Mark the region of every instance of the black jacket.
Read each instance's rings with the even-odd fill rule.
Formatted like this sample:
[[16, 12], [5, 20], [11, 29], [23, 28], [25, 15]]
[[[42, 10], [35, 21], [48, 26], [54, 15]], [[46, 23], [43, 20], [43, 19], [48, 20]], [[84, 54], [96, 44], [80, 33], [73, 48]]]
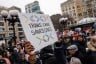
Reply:
[[[83, 42], [77, 41], [76, 40], [74, 44], [77, 45], [79, 53], [80, 53], [80, 56], [82, 53], [83, 58], [81, 59], [82, 61], [82, 64], [86, 64], [87, 60], [86, 62], [86, 54], [87, 56], [86, 49], [86, 41], [81, 41]], [[82, 59], [83, 59], [84, 60], [82, 60]]]
[[96, 51], [89, 51], [87, 54], [87, 64], [96, 64]]
[[65, 50], [66, 52], [66, 49], [63, 44], [63, 42], [56, 42], [54, 46], [55, 48], [54, 47], [54, 52], [56, 59], [57, 63], [60, 64], [66, 64], [66, 57], [64, 53]]

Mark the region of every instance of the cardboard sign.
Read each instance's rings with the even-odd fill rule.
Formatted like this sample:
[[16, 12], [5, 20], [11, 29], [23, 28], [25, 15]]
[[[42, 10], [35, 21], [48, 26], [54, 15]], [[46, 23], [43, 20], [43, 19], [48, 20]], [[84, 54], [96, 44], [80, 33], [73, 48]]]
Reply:
[[21, 13], [23, 14], [19, 14], [20, 21], [22, 25], [24, 32], [28, 41], [32, 42], [31, 43], [35, 48], [35, 50], [39, 50], [51, 44], [52, 44], [57, 41], [57, 36], [55, 31], [51, 20], [49, 16], [48, 15], [38, 14], [25, 14]]

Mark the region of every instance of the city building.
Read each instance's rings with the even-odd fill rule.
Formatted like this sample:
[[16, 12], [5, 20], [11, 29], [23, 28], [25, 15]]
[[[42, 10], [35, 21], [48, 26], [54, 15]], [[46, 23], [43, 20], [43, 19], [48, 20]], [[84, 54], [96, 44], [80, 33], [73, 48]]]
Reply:
[[70, 16], [72, 17], [77, 21], [83, 18], [83, 16], [82, 11], [83, 13], [82, 9], [82, 5], [81, 2], [82, 4], [81, 0], [67, 0], [67, 1], [61, 4], [61, 8], [63, 16], [65, 14], [71, 15]]
[[[79, 21], [80, 20], [87, 17], [96, 17], [96, 0], [67, 0], [67, 1], [61, 4], [61, 8], [63, 16], [65, 14], [67, 14], [73, 17], [75, 21]], [[73, 23], [74, 23], [74, 22], [73, 21]]]
[[[67, 1], [61, 4], [61, 7], [62, 13], [65, 17], [66, 15], [72, 18], [69, 20], [68, 18], [67, 22], [67, 26], [72, 26], [77, 24], [77, 21], [82, 19], [83, 17], [83, 15], [82, 4], [81, 5], [82, 1], [80, 0], [67, 0]], [[71, 22], [71, 20], [72, 20], [72, 21]]]
[[[11, 24], [10, 25], [8, 21], [5, 22], [1, 15], [0, 16], [0, 38], [7, 38], [9, 40], [12, 36], [13, 38], [13, 28]], [[21, 22], [16, 22], [15, 27], [15, 31], [17, 39], [18, 40], [19, 40], [25, 37], [24, 34], [22, 27], [20, 23]], [[21, 9], [15, 6], [13, 6], [9, 8], [1, 6], [0, 7], [0, 12], [3, 10], [8, 10], [6, 11], [15, 10], [19, 10], [17, 11], [21, 12]]]
[[34, 2], [26, 5], [25, 7], [26, 13], [35, 13], [42, 14], [43, 12], [42, 13], [39, 5], [39, 2], [38, 1], [34, 1]]
[[84, 17], [96, 17], [96, 0], [82, 0], [83, 6], [82, 5]]

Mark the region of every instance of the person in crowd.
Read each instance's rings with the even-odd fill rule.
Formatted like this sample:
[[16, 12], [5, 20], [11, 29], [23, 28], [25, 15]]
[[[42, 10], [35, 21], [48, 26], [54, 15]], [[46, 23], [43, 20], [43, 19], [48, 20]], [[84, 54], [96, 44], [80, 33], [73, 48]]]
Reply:
[[78, 38], [78, 43], [77, 44], [79, 51], [85, 55], [86, 54], [86, 50], [87, 44], [83, 35], [79, 35]]
[[48, 62], [49, 58], [55, 57], [54, 56], [53, 50], [51, 45], [50, 45], [46, 47], [45, 46], [42, 50], [41, 48], [40, 55], [40, 59], [42, 60], [42, 64], [44, 64]]
[[0, 45], [0, 64], [96, 64], [96, 30], [92, 28], [91, 28], [87, 30], [79, 30], [79, 31], [67, 29], [64, 30], [62, 34], [62, 32], [58, 32], [57, 30], [57, 33], [58, 41], [53, 44], [53, 46], [51, 45], [45, 47], [39, 51], [35, 51], [34, 53], [34, 46], [28, 41], [22, 41], [24, 42], [18, 41], [14, 44], [14, 41], [11, 39], [8, 43], [8, 47], [5, 46], [5, 44]]
[[73, 40], [72, 44], [77, 45], [78, 49], [78, 50], [82, 55], [84, 58], [82, 58], [82, 63], [85, 64], [86, 64], [86, 60], [85, 62], [86, 58], [86, 49], [87, 45], [84, 35], [80, 35], [82, 34], [78, 35], [78, 36], [77, 40]]
[[96, 35], [94, 36], [92, 36], [90, 41], [87, 43], [88, 49], [89, 50], [87, 54], [88, 62], [87, 64], [96, 64]]
[[68, 62], [68, 64], [82, 64], [81, 59], [82, 59], [82, 55], [81, 55], [79, 51], [78, 53], [78, 47], [75, 45], [70, 45], [67, 49], [69, 54], [67, 58]]
[[[21, 60], [20, 55], [18, 51], [20, 51], [15, 47], [13, 52], [11, 54], [12, 63], [15, 64], [20, 64], [20, 58]], [[14, 58], [14, 59], [13, 60], [13, 58]]]
[[28, 55], [28, 60], [30, 64], [36, 64], [36, 53], [32, 51], [34, 51], [34, 49], [33, 45], [30, 45], [32, 44], [28, 41], [24, 43], [24, 47], [25, 51]]
[[66, 54], [65, 56], [64, 51], [66, 51], [66, 49], [64, 49], [64, 47], [63, 42], [64, 44], [63, 38], [64, 37], [60, 36], [59, 35], [58, 40], [55, 44], [54, 47], [54, 54], [56, 58], [56, 63], [61, 64], [66, 64]]
[[25, 54], [23, 53], [20, 54], [21, 58], [20, 60], [22, 61], [19, 63], [24, 64], [30, 64], [25, 58]]
[[65, 37], [64, 35], [63, 42], [63, 50], [64, 48], [63, 52], [64, 50], [64, 55], [67, 55], [67, 50], [66, 52], [68, 45], [69, 47], [72, 43], [72, 37], [68, 35], [66, 35]]
[[47, 59], [45, 63], [46, 64], [59, 64], [57, 63], [56, 62], [56, 58], [55, 57], [51, 57]]
[[0, 50], [0, 64], [11, 64], [10, 60], [8, 58], [4, 57], [4, 51], [2, 50]]
[[74, 33], [72, 36], [72, 40], [71, 44], [73, 44], [77, 45], [78, 43], [78, 37], [79, 35], [75, 30]]
[[77, 40], [78, 36], [79, 35], [77, 31], [74, 31], [73, 35], [72, 35], [75, 40]]

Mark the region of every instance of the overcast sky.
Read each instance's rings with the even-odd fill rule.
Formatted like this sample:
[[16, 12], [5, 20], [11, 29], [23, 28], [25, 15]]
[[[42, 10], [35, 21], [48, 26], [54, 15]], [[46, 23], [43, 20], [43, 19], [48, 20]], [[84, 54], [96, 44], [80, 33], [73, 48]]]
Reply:
[[[53, 15], [51, 14], [61, 13], [61, 9], [60, 4], [65, 1], [67, 0], [36, 0], [38, 1], [39, 1], [40, 6], [41, 10], [42, 11], [46, 14]], [[15, 6], [13, 5], [20, 7], [24, 13], [25, 11], [25, 5], [31, 3], [35, 1], [35, 0], [0, 0], [0, 5], [3, 6], [8, 6], [6, 7]]]

